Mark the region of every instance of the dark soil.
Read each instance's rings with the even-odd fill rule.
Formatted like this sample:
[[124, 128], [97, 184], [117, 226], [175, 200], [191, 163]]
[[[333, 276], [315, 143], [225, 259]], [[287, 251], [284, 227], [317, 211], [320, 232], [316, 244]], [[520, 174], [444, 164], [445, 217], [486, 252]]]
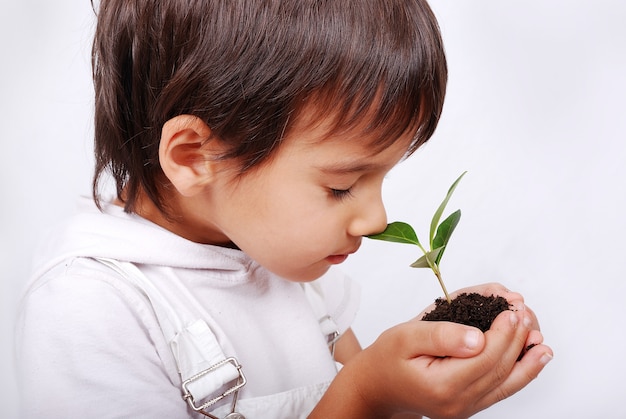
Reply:
[[[466, 325], [477, 327], [484, 332], [488, 330], [496, 316], [503, 311], [510, 309], [510, 305], [506, 299], [500, 296], [486, 296], [476, 293], [462, 293], [452, 300], [450, 305], [445, 298], [438, 298], [435, 302], [435, 309], [425, 314], [421, 319], [427, 321], [450, 321]], [[536, 344], [529, 344], [518, 357], [519, 362], [525, 353], [532, 348]]]
[[426, 321], [450, 321], [476, 327], [484, 332], [488, 330], [496, 316], [502, 312], [509, 309], [510, 305], [506, 299], [500, 296], [486, 296], [476, 293], [462, 293], [452, 300], [450, 305], [445, 298], [438, 298], [435, 302], [436, 308], [425, 314], [422, 319]]

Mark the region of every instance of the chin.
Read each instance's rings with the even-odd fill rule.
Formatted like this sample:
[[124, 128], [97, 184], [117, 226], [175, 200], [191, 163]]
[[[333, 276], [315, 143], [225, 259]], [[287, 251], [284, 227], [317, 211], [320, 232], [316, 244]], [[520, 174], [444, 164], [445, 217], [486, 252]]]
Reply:
[[318, 268], [312, 268], [305, 271], [291, 274], [283, 275], [278, 275], [290, 281], [302, 283], [307, 282], [311, 282], [317, 279], [322, 276], [330, 269], [330, 265], [326, 265], [326, 266]]

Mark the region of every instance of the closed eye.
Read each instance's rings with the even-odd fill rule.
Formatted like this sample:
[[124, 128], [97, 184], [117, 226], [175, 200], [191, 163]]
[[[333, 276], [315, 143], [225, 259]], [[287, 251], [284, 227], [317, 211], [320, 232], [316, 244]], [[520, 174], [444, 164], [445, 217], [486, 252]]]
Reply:
[[330, 190], [333, 198], [340, 201], [344, 200], [351, 197], [352, 196], [352, 192], [351, 188], [345, 189], [337, 189], [331, 188]]

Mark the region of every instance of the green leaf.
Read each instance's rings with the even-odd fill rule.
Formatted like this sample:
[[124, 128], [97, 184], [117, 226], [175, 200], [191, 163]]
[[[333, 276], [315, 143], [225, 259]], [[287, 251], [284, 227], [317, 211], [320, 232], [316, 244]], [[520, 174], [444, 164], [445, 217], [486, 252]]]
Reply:
[[461, 217], [461, 212], [462, 211], [458, 210], [451, 214], [441, 223], [437, 229], [437, 232], [433, 240], [433, 247], [443, 249], [439, 253], [435, 261], [438, 266], [443, 254], [446, 246]]
[[[421, 257], [411, 264], [410, 266], [416, 268], [432, 268], [431, 265], [436, 265], [436, 261], [440, 253], [444, 251], [444, 247], [440, 247], [426, 253]], [[430, 265], [429, 263], [430, 260]]]
[[467, 172], [467, 170], [460, 175], [450, 187], [446, 196], [435, 213], [432, 219], [430, 228], [429, 243], [431, 249], [435, 247], [433, 242], [434, 238], [439, 222], [447, 204], [458, 184], [462, 178]]
[[421, 245], [413, 228], [409, 224], [402, 222], [394, 222], [387, 225], [386, 229], [382, 232], [377, 234], [366, 236], [371, 239], [402, 243], [408, 244]]

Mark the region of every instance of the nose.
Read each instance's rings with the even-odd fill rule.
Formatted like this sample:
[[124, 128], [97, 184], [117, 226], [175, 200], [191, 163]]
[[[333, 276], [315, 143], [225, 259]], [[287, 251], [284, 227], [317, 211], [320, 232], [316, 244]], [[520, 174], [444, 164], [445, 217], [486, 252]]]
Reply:
[[375, 197], [366, 200], [362, 203], [358, 204], [355, 210], [355, 215], [350, 224], [348, 231], [350, 235], [357, 237], [380, 233], [387, 227], [387, 214], [382, 199], [380, 191]]

